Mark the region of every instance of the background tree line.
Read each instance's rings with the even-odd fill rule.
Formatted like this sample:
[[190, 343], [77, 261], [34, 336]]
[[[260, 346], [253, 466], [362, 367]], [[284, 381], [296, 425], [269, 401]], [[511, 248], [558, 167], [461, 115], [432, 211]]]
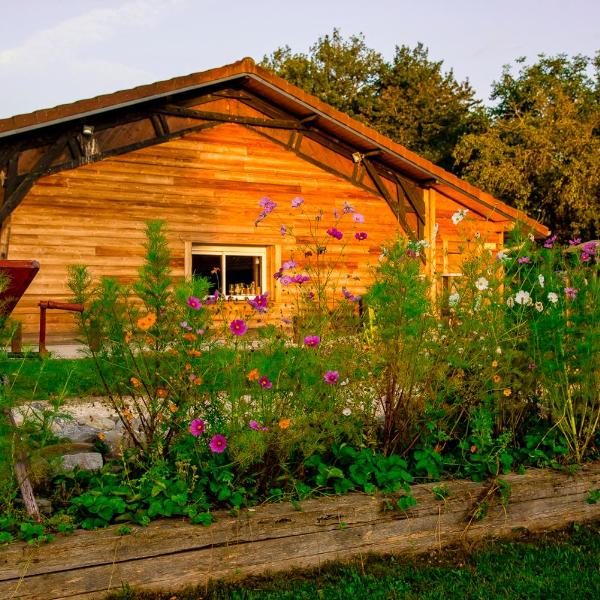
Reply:
[[594, 57], [558, 55], [553, 57], [539, 55], [535, 64], [527, 64], [524, 58], [518, 58], [513, 66], [505, 66], [492, 87], [490, 107], [478, 100], [468, 81], [458, 82], [451, 70], [444, 70], [443, 61], [430, 60], [427, 47], [420, 43], [414, 47], [396, 46], [392, 61], [386, 61], [380, 53], [368, 47], [362, 35], [354, 35], [346, 39], [335, 28], [332, 34], [320, 37], [307, 53], [295, 53], [286, 45], [263, 58], [262, 65], [335, 107], [368, 124], [396, 141], [541, 221], [562, 238], [579, 237], [594, 239], [600, 235], [600, 50]]

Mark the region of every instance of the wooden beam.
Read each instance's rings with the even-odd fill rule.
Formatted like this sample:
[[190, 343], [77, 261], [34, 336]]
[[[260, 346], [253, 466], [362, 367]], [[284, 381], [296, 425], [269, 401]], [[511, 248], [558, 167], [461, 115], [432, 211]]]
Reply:
[[425, 216], [425, 207], [423, 201], [417, 197], [408, 192], [408, 188], [404, 184], [401, 177], [396, 173], [394, 173], [394, 177], [397, 183], [401, 189], [409, 203], [411, 205], [417, 216], [419, 221], [424, 225], [426, 221]]
[[3, 205], [0, 208], [0, 225], [6, 219], [19, 204], [34, 184], [37, 179], [48, 172], [52, 164], [60, 155], [64, 150], [67, 144], [68, 135], [63, 133], [40, 158], [31, 171], [24, 176], [16, 188], [10, 194], [6, 194]]
[[390, 193], [377, 172], [375, 168], [367, 157], [363, 156], [362, 163], [365, 167], [369, 175], [373, 181], [379, 192], [385, 199], [390, 207], [396, 215], [398, 220], [405, 231], [413, 241], [417, 241], [417, 235], [410, 226], [404, 215], [401, 211], [397, 210], [394, 206], [394, 202]]
[[201, 111], [172, 105], [157, 109], [159, 113], [170, 115], [207, 121], [214, 121], [247, 125], [251, 125], [269, 128], [292, 129], [302, 130], [304, 127], [300, 122], [293, 120], [267, 119], [224, 113], [205, 111]]

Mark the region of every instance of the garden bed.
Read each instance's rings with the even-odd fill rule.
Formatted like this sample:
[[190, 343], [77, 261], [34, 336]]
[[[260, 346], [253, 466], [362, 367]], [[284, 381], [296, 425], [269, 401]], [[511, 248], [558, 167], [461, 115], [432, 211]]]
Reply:
[[39, 547], [16, 543], [4, 548], [0, 556], [0, 597], [28, 599], [80, 599], [101, 598], [105, 592], [125, 584], [142, 589], [171, 589], [201, 584], [213, 578], [239, 578], [248, 575], [299, 567], [317, 566], [326, 561], [344, 559], [369, 552], [419, 553], [448, 545], [490, 537], [505, 537], [524, 530], [531, 532], [559, 528], [572, 523], [600, 519], [600, 503], [589, 504], [590, 491], [600, 488], [600, 462], [587, 465], [573, 475], [547, 470], [532, 470], [523, 475], [512, 474], [491, 482], [479, 483], [463, 480], [416, 485], [411, 488], [418, 505], [408, 511], [385, 510], [391, 504], [385, 497], [353, 494], [304, 501], [298, 510], [288, 503], [267, 505], [244, 511], [237, 517], [219, 513], [216, 523], [206, 528], [172, 520], [154, 522], [145, 528], [133, 528], [130, 535], [120, 535], [118, 526], [92, 532], [81, 531]]

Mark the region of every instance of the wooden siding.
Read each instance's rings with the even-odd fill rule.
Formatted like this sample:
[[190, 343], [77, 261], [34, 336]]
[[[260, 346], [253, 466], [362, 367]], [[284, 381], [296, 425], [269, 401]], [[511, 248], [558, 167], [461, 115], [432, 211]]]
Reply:
[[[368, 232], [368, 240], [358, 243], [352, 235], [356, 229], [347, 217], [343, 222], [345, 251], [337, 272], [340, 283], [355, 293], [363, 293], [370, 280], [370, 267], [377, 262], [381, 245], [401, 231], [393, 212], [380, 194], [372, 193], [315, 165], [285, 148], [279, 140], [273, 141], [243, 125], [223, 124], [184, 137], [39, 179], [12, 216], [9, 259], [38, 259], [41, 270], [13, 314], [22, 321], [25, 339], [34, 340], [38, 329], [38, 301], [43, 300], [66, 301], [70, 296], [65, 284], [68, 264], [86, 264], [95, 277], [113, 276], [124, 282], [133, 280], [143, 259], [144, 222], [149, 219], [166, 220], [175, 276], [183, 278], [190, 243], [269, 246], [271, 255], [287, 260], [296, 248], [310, 239], [309, 223], [290, 207], [290, 200], [300, 194], [305, 200], [305, 212], [313, 216], [323, 209], [323, 224], [333, 225], [333, 209], [349, 201], [365, 216], [364, 230]], [[459, 239], [450, 216], [462, 206], [430, 189], [429, 217], [440, 224], [430, 271], [445, 272], [459, 270]], [[73, 315], [53, 310], [47, 321], [50, 341], [72, 339], [75, 334]], [[279, 204], [278, 209], [257, 227], [253, 224], [260, 211], [258, 202], [265, 194]], [[481, 221], [480, 229], [495, 242], [499, 241], [499, 224]], [[282, 237], [278, 228], [282, 222], [292, 227], [293, 236]], [[269, 286], [276, 266], [273, 259], [268, 266]], [[416, 215], [408, 213], [409, 223], [416, 229]], [[331, 241], [330, 256], [342, 243]], [[279, 289], [274, 298], [286, 301]], [[319, 148], [315, 145], [310, 151], [317, 156]], [[432, 226], [425, 229], [431, 236]]]

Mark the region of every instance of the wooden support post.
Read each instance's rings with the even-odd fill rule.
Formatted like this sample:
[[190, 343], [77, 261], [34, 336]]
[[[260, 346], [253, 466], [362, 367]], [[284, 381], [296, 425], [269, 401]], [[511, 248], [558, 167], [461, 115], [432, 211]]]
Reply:
[[[41, 516], [37, 504], [29, 477], [26, 465], [26, 457], [20, 449], [17, 453], [17, 459], [15, 463], [15, 474], [20, 488], [22, 499], [28, 514], [38, 522], [41, 522]], [[4, 413], [10, 424], [15, 431], [16, 436], [17, 425], [11, 410], [4, 408]]]
[[18, 321], [16, 325], [15, 330], [11, 339], [11, 352], [14, 354], [22, 354], [22, 322]]
[[46, 316], [47, 306], [40, 304], [40, 308], [39, 331], [39, 354], [47, 354], [46, 341]]

